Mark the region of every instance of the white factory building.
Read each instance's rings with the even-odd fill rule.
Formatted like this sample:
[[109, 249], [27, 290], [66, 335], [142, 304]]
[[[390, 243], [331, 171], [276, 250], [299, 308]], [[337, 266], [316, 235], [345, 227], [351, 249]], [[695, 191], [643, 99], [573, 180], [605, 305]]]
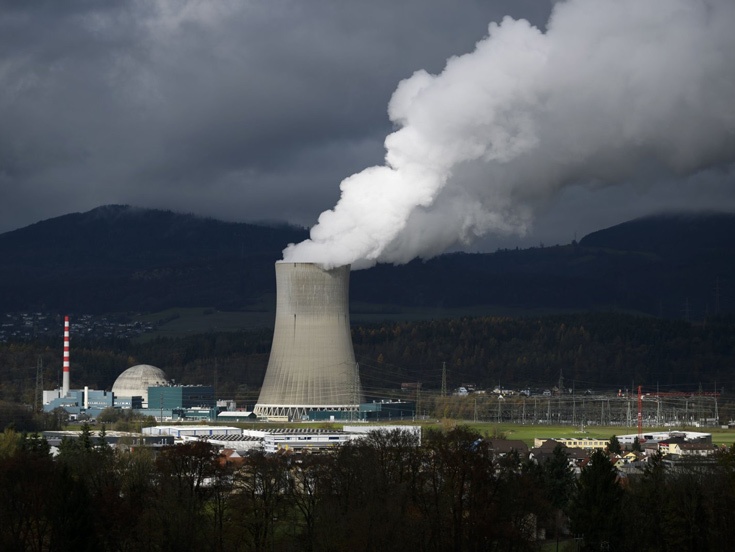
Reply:
[[239, 452], [246, 452], [252, 450], [261, 450], [265, 452], [291, 451], [300, 452], [309, 451], [316, 452], [328, 450], [352, 441], [362, 439], [369, 433], [375, 431], [403, 431], [417, 437], [417, 444], [420, 444], [421, 434], [421, 426], [394, 425], [344, 426], [342, 430], [328, 430], [309, 428], [288, 429], [284, 428], [258, 429], [244, 429], [233, 427], [196, 425], [188, 426], [172, 425], [142, 428], [143, 435], [151, 436], [172, 435], [177, 443], [195, 440], [204, 440], [213, 445], [233, 449]]

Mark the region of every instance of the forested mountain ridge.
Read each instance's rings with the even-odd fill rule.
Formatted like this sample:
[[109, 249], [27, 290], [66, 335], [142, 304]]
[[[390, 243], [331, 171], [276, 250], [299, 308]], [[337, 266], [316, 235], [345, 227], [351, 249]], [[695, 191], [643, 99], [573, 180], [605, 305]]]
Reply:
[[537, 310], [620, 310], [670, 318], [701, 320], [708, 315], [735, 312], [735, 214], [684, 214], [647, 217], [596, 232], [568, 245], [517, 250], [500, 250], [491, 254], [447, 254], [425, 262], [417, 260], [403, 266], [378, 266], [370, 270], [353, 272], [352, 298], [365, 301], [380, 297], [386, 302], [440, 307], [482, 305], [502, 306], [531, 313]]
[[579, 241], [581, 246], [652, 253], [661, 258], [674, 259], [681, 259], [692, 256], [704, 257], [716, 253], [732, 253], [735, 249], [735, 218], [732, 214], [716, 213], [696, 213], [664, 214], [642, 218], [630, 221], [588, 234]]
[[251, 299], [273, 289], [273, 264], [286, 244], [307, 238], [305, 230], [284, 225], [274, 226], [225, 222], [168, 211], [135, 208], [121, 205], [107, 205], [88, 212], [65, 215], [0, 235], [0, 292], [0, 311], [41, 310], [101, 313], [116, 311], [154, 311], [175, 306], [216, 306], [220, 308], [240, 308]]
[[[351, 302], [388, 309], [392, 306], [430, 310], [441, 318], [443, 309], [501, 309], [509, 309], [516, 313], [581, 310], [621, 310], [665, 317], [703, 320], [707, 315], [735, 312], [735, 214], [701, 214], [647, 217], [595, 232], [572, 244], [483, 254], [449, 253], [427, 261], [416, 260], [402, 266], [383, 265], [351, 273]], [[40, 310], [55, 312], [154, 312], [168, 308], [191, 306], [238, 310], [253, 304], [274, 305], [275, 280], [273, 267], [286, 244], [306, 239], [308, 231], [294, 227], [232, 223], [163, 211], [112, 205], [52, 219], [0, 235], [0, 312]]]

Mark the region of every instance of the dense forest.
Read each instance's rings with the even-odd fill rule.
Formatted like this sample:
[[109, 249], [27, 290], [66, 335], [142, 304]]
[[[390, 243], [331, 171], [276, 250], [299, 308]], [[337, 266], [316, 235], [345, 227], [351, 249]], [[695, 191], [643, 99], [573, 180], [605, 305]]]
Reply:
[[463, 382], [473, 382], [477, 387], [540, 388], [553, 386], [563, 376], [569, 387], [614, 389], [636, 385], [661, 388], [696, 389], [700, 383], [710, 390], [733, 385], [732, 369], [735, 365], [735, 318], [712, 319], [704, 325], [614, 313], [588, 313], [530, 318], [468, 318], [408, 323], [356, 328], [353, 333], [356, 353], [365, 359], [361, 364], [362, 373], [368, 387], [380, 388], [387, 380], [396, 385], [401, 381], [421, 381], [434, 388], [439, 386], [442, 363], [446, 363], [449, 380], [456, 386]]
[[[609, 390], [641, 385], [648, 390], [687, 391], [701, 389], [731, 394], [735, 383], [735, 317], [714, 317], [700, 324], [615, 313], [590, 313], [518, 318], [483, 317], [354, 326], [353, 340], [363, 385], [370, 399], [396, 393], [404, 382], [421, 382], [427, 392], [441, 388], [442, 368], [446, 369], [449, 390], [468, 382], [480, 389], [496, 387], [542, 389], [556, 385], [562, 375], [567, 388]], [[145, 363], [161, 367], [176, 383], [215, 385], [218, 398], [236, 399], [242, 406], [253, 406], [266, 369], [272, 336], [270, 329], [250, 332], [209, 333], [174, 339], [160, 339], [143, 343], [124, 340], [95, 341], [73, 340], [71, 358], [72, 385], [109, 390], [119, 374], [132, 365]], [[60, 382], [61, 348], [58, 340], [0, 344], [0, 400], [33, 404], [38, 362], [42, 363], [44, 388], [51, 389]]]
[[652, 456], [641, 476], [621, 477], [603, 451], [595, 451], [576, 478], [561, 446], [541, 464], [512, 454], [497, 457], [493, 451], [493, 436], [484, 436], [461, 426], [427, 432], [420, 445], [414, 436], [399, 431], [374, 433], [328, 454], [252, 453], [229, 463], [203, 440], [174, 446], [159, 451], [111, 449], [84, 427], [79, 439], [62, 441], [58, 457], [52, 458], [44, 439], [7, 430], [0, 437], [0, 549], [19, 551], [112, 550], [141, 551], [404, 551], [530, 551], [555, 541], [560, 550], [668, 550], [700, 552], [729, 549], [735, 537], [732, 513], [735, 502], [735, 447], [720, 452], [715, 463], [682, 464], [677, 470], [666, 469], [660, 456]]

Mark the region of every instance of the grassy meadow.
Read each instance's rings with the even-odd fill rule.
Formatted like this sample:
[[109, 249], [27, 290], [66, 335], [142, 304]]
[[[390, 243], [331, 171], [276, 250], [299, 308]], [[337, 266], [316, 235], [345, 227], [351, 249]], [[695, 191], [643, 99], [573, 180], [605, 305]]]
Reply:
[[[431, 422], [380, 422], [373, 425], [420, 425], [426, 429], [447, 429], [459, 425], [470, 427], [483, 435], [492, 436], [501, 435], [508, 439], [519, 440], [533, 447], [535, 438], [586, 438], [609, 439], [614, 435], [618, 436], [638, 433], [636, 427], [616, 426], [597, 426], [585, 427], [583, 432], [580, 427], [556, 425], [532, 424], [524, 425], [507, 423], [503, 424], [445, 419]], [[713, 444], [730, 446], [735, 443], [735, 429], [709, 428], [654, 428], [646, 427], [643, 432], [686, 431], [692, 431], [712, 434]], [[268, 428], [277, 427], [302, 428], [306, 425], [309, 427], [340, 430], [343, 425], [350, 425], [349, 422], [282, 423], [257, 422], [251, 423], [234, 425], [251, 429], [262, 429], [265, 424]]]
[[[521, 440], [533, 447], [534, 438], [590, 438], [609, 439], [614, 435], [618, 436], [638, 433], [636, 427], [616, 426], [599, 426], [585, 427], [583, 432], [580, 427], [553, 425], [532, 425], [484, 423], [480, 422], [449, 422], [451, 423], [464, 424], [485, 435], [504, 435], [507, 439]], [[696, 428], [692, 427], [686, 428], [654, 428], [646, 427], [643, 432], [688, 431], [711, 433], [714, 444], [730, 446], [735, 442], [735, 429], [707, 428]], [[440, 427], [444, 421], [433, 425], [435, 427]]]

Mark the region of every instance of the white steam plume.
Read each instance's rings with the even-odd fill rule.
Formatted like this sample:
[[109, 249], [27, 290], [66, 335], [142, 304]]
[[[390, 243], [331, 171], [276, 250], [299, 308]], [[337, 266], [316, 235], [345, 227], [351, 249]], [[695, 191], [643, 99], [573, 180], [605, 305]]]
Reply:
[[525, 22], [508, 18], [489, 27], [489, 32], [472, 53], [449, 59], [441, 75], [419, 71], [398, 85], [387, 110], [398, 129], [386, 138], [386, 164], [351, 176], [341, 183], [341, 198], [334, 208], [321, 214], [307, 241], [286, 247], [283, 259], [294, 262], [316, 262], [329, 267], [351, 263], [354, 268], [366, 268], [378, 262], [403, 263], [417, 257], [429, 257], [491, 231], [522, 234], [529, 228], [534, 210], [563, 186], [576, 183], [611, 184], [655, 173], [686, 174], [705, 167], [735, 162], [735, 3], [731, 0], [572, 0], [556, 4], [545, 33]]

